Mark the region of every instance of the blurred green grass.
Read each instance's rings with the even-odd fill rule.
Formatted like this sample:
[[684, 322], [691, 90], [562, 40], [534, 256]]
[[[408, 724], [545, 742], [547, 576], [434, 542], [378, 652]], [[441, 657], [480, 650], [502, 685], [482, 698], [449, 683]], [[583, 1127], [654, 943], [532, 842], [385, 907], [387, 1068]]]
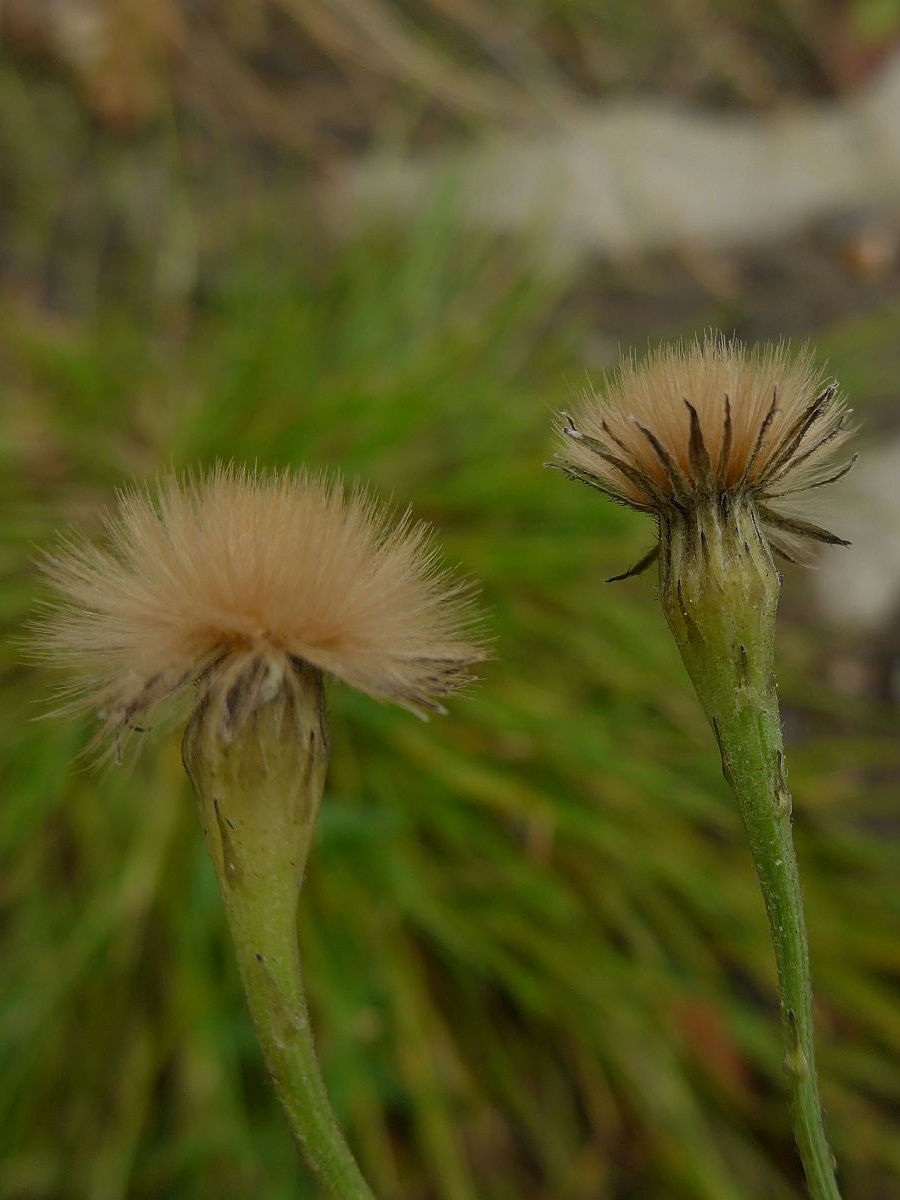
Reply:
[[[400, 1200], [788, 1199], [800, 1190], [781, 1075], [774, 972], [762, 904], [712, 742], [665, 629], [649, 578], [608, 589], [602, 579], [635, 560], [653, 534], [643, 521], [540, 469], [550, 452], [549, 413], [579, 385], [583, 327], [564, 313], [569, 280], [537, 277], [516, 246], [479, 241], [437, 210], [401, 232], [374, 231], [329, 248], [284, 191], [208, 236], [208, 192], [175, 196], [201, 232], [193, 286], [176, 300], [153, 288], [153, 246], [110, 253], [102, 204], [73, 230], [35, 203], [2, 295], [0, 619], [11, 634], [21, 629], [37, 590], [31, 556], [70, 520], [92, 529], [122, 480], [216, 459], [339, 467], [436, 523], [450, 560], [481, 579], [498, 655], [447, 719], [426, 725], [334, 686], [329, 696], [335, 754], [308, 878], [301, 933], [317, 1036], [331, 1093], [378, 1194]], [[160, 738], [133, 771], [95, 775], [75, 761], [89, 730], [31, 718], [58, 680], [24, 667], [6, 639], [1, 660], [0, 932], [5, 979], [0, 996], [0, 1196], [7, 1200], [127, 1200], [313, 1196], [271, 1093], [256, 1049], [174, 738]], [[895, 806], [900, 751], [887, 714], [799, 674], [801, 664], [819, 671], [829, 635], [809, 625], [784, 629], [784, 703], [803, 717], [789, 752], [817, 991], [822, 1088], [847, 1200], [890, 1198], [900, 1179], [900, 956]], [[884, 385], [876, 364], [892, 357], [896, 312], [826, 331], [823, 344], [859, 409]], [[110, 212], [121, 180], [122, 156], [98, 166]]]

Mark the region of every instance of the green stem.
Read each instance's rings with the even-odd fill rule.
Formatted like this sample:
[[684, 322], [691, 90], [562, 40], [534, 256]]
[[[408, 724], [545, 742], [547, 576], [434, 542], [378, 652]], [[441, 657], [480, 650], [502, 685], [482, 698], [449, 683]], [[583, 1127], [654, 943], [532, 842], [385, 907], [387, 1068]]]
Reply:
[[785, 1051], [784, 1066], [790, 1085], [796, 1139], [812, 1200], [840, 1200], [831, 1152], [827, 1142], [815, 1068], [811, 981], [801, 888], [791, 829], [791, 798], [787, 787], [783, 739], [774, 671], [774, 631], [780, 579], [749, 507], [725, 513], [706, 510], [693, 525], [686, 522], [663, 529], [660, 573], [664, 609], [688, 671], [718, 741], [724, 775], [735, 793], [747, 833], [769, 920], [778, 974]]
[[[210, 700], [193, 715], [185, 733], [182, 755], [200, 805], [204, 829], [226, 911], [245, 993], [266, 1063], [296, 1140], [327, 1195], [335, 1200], [373, 1200], [373, 1196], [340, 1130], [329, 1101], [316, 1056], [302, 978], [297, 919], [301, 883], [327, 767], [327, 749], [321, 710], [320, 678], [304, 667], [263, 704], [254, 699], [253, 711], [234, 737], [229, 730], [230, 715], [226, 699]], [[256, 677], [243, 685], [262, 689]]]
[[308, 1016], [297, 940], [296, 919], [284, 923], [272, 917], [267, 888], [227, 905], [236, 955], [249, 1006], [266, 1062], [291, 1128], [311, 1169], [318, 1175], [325, 1193], [340, 1200], [373, 1200], [371, 1192], [345, 1140], [332, 1109], [320, 1071]]

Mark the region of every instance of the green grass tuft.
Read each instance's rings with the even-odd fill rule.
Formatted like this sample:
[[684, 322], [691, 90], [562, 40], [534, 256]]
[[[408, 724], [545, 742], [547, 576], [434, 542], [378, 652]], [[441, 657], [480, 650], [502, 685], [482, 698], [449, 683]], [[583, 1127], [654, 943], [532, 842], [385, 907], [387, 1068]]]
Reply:
[[[636, 559], [653, 534], [647, 524], [540, 467], [550, 454], [549, 413], [579, 384], [578, 329], [555, 319], [562, 286], [532, 276], [510, 247], [473, 242], [439, 212], [399, 237], [374, 234], [325, 253], [301, 249], [275, 221], [201, 261], [195, 293], [174, 313], [142, 299], [110, 302], [102, 288], [85, 317], [4, 296], [0, 618], [11, 633], [28, 616], [37, 584], [29, 557], [72, 519], [91, 529], [121, 480], [222, 458], [276, 465], [337, 466], [436, 523], [450, 560], [482, 579], [498, 656], [448, 718], [426, 725], [334, 686], [329, 696], [335, 755], [305, 892], [302, 937], [318, 1041], [333, 1098], [379, 1196], [409, 1200], [789, 1199], [799, 1188], [779, 1059], [774, 971], [762, 903], [710, 735], [669, 640], [650, 577], [609, 588], [601, 581]], [[0, 675], [2, 986], [0, 1004], [0, 1199], [5, 1200], [237, 1200], [255, 1192], [273, 1200], [313, 1196], [267, 1082], [246, 1014], [212, 877], [174, 739], [162, 738], [132, 771], [94, 775], [75, 761], [88, 730], [31, 719], [57, 679], [26, 668], [5, 644]], [[828, 695], [787, 677], [783, 693], [804, 732], [790, 747], [799, 854], [806, 887], [818, 1005], [822, 1086], [847, 1200], [887, 1197], [900, 1174], [900, 1039], [897, 853], [886, 838], [900, 753], [881, 716]], [[834, 335], [847, 391], [857, 396], [856, 359]], [[814, 648], [814, 631], [792, 630], [802, 647]]]

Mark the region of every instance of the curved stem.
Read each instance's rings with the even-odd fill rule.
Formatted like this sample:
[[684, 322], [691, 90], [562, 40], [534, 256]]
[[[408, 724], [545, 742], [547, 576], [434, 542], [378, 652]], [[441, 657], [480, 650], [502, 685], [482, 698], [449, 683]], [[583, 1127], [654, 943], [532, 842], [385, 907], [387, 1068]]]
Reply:
[[766, 907], [778, 973], [785, 1052], [784, 1065], [790, 1086], [796, 1139], [812, 1200], [840, 1200], [833, 1157], [827, 1142], [815, 1068], [811, 980], [801, 888], [791, 829], [791, 800], [787, 786], [783, 740], [774, 671], [774, 632], [780, 580], [751, 508], [738, 506], [723, 520], [720, 511], [703, 512], [695, 525], [680, 524], [663, 528], [660, 579], [664, 611], [692, 681], [717, 738], [724, 774], [738, 801]]
[[309, 667], [298, 667], [295, 673], [279, 681], [274, 695], [265, 694], [266, 676], [249, 674], [234, 686], [253, 690], [249, 710], [237, 732], [231, 726], [245, 696], [213, 696], [194, 713], [184, 733], [183, 758], [198, 800], [207, 841], [228, 918], [243, 985], [267, 1066], [299, 1147], [331, 1200], [374, 1200], [334, 1116], [318, 1064], [307, 1011], [298, 941], [297, 912], [304, 869], [327, 770], [327, 743], [322, 712], [321, 677]]
[[295, 918], [283, 921], [273, 914], [266, 886], [254, 893], [245, 891], [237, 903], [232, 897], [226, 905], [239, 968], [258, 1037], [271, 1076], [293, 1132], [310, 1167], [316, 1173], [326, 1194], [338, 1200], [373, 1200], [373, 1196], [345, 1140], [332, 1109], [320, 1071], [307, 1012]]
[[833, 1159], [827, 1140], [816, 1077], [810, 968], [800, 880], [791, 831], [791, 799], [786, 784], [782, 732], [774, 685], [752, 680], [742, 688], [735, 684], [732, 704], [719, 704], [711, 717], [721, 752], [723, 771], [738, 800], [767, 911], [778, 972], [785, 1053], [784, 1066], [791, 1090], [796, 1139], [812, 1200], [839, 1200]]

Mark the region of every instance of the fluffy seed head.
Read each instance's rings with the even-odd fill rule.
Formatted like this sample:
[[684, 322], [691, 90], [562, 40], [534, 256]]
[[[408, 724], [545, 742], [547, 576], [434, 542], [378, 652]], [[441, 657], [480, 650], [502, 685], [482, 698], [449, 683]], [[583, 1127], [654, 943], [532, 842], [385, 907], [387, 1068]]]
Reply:
[[[828, 460], [848, 436], [849, 409], [838, 395], [837, 383], [825, 380], [807, 350], [792, 358], [786, 343], [753, 350], [708, 334], [702, 341], [667, 346], [650, 353], [643, 361], [626, 358], [603, 394], [586, 393], [570, 414], [562, 414], [558, 427], [565, 444], [556, 464], [568, 476], [590, 485], [619, 502], [666, 519], [689, 515], [700, 504], [719, 499], [750, 500], [773, 546], [791, 559], [805, 538], [835, 543], [842, 540], [803, 519], [795, 508], [795, 497], [842, 477], [855, 459], [836, 467]], [[650, 565], [652, 555], [638, 567]]]
[[162, 701], [186, 697], [193, 706], [218, 691], [236, 725], [306, 663], [372, 695], [421, 712], [441, 709], [438, 700], [469, 680], [468, 668], [484, 656], [482, 644], [470, 634], [474, 616], [469, 583], [452, 581], [440, 568], [428, 528], [404, 515], [396, 525], [372, 498], [359, 489], [346, 493], [340, 482], [301, 472], [268, 474], [220, 464], [207, 476], [163, 477], [154, 496], [147, 488], [123, 491], [116, 513], [105, 518], [107, 541], [101, 547], [75, 535], [43, 559], [43, 571], [56, 596], [33, 627], [32, 644], [38, 657], [69, 666], [74, 681], [65, 691], [64, 709], [95, 709], [118, 747], [122, 733], [146, 724]]

